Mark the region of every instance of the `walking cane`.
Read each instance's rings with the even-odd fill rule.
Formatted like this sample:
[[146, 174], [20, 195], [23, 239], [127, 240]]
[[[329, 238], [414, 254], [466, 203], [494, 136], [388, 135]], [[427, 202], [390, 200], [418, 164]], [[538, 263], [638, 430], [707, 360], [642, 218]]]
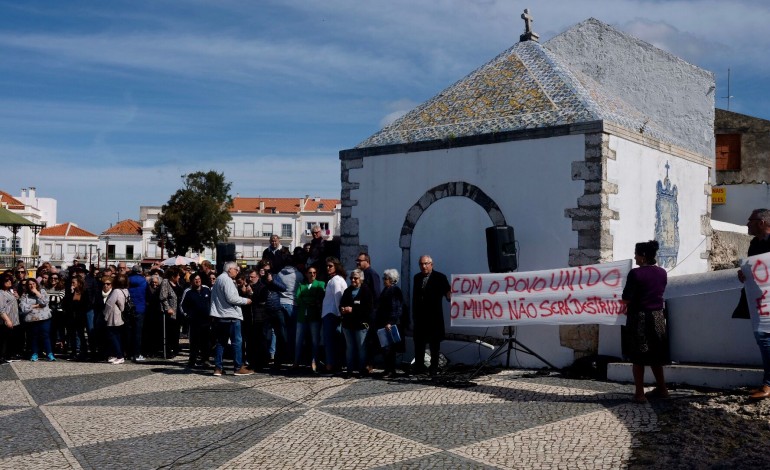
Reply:
[[167, 313], [163, 312], [162, 316], [163, 334], [163, 356], [164, 360], [167, 359], [167, 355], [166, 334], [166, 323], [167, 317], [166, 319]]

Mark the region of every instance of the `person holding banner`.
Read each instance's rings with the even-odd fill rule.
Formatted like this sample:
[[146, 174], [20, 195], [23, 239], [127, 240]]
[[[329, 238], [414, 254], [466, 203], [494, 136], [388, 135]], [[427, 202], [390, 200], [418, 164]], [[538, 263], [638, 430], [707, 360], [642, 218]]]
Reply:
[[[667, 361], [667, 349], [666, 322], [663, 309], [664, 305], [663, 295], [667, 284], [667, 272], [656, 264], [656, 256], [659, 246], [657, 241], [652, 241], [636, 243], [634, 260], [639, 267], [629, 272], [622, 296], [623, 302], [627, 304], [627, 321], [622, 330], [623, 352], [631, 361], [635, 387], [635, 392], [632, 402], [642, 404], [647, 402], [647, 398], [668, 398], [669, 394], [664, 377], [663, 366]], [[650, 366], [657, 384], [655, 389], [645, 395], [644, 388], [644, 366]]]
[[440, 343], [444, 339], [445, 331], [443, 309], [443, 299], [451, 300], [451, 287], [447, 278], [443, 273], [433, 270], [433, 262], [431, 256], [425, 255], [419, 259], [420, 272], [414, 276], [413, 293], [413, 337], [415, 353], [415, 373], [422, 373], [425, 369], [424, 360], [426, 344], [429, 345], [431, 359], [429, 373], [434, 376], [438, 370]]
[[[748, 257], [770, 252], [770, 209], [755, 209], [751, 214], [747, 222], [748, 234], [754, 237], [751, 241], [747, 253]], [[756, 400], [770, 397], [770, 333], [759, 331], [756, 321], [754, 334], [762, 357], [764, 372], [763, 383], [761, 387], [751, 391], [750, 398]], [[742, 289], [740, 301], [733, 314], [733, 318], [750, 318], [748, 302], [745, 289]], [[747, 279], [740, 269], [737, 276], [743, 284]]]

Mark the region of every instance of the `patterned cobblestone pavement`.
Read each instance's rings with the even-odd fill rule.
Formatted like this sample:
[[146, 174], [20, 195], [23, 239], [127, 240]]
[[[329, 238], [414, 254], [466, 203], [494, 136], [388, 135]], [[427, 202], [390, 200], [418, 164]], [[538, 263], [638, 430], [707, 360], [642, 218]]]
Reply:
[[657, 430], [657, 419], [652, 407], [629, 404], [631, 386], [536, 376], [519, 371], [506, 371], [457, 382], [403, 377], [391, 380], [330, 378], [304, 375], [211, 376], [211, 371], [191, 371], [174, 362], [118, 365], [68, 362], [45, 363], [21, 361], [0, 367], [0, 469], [208, 468], [333, 468], [337, 469], [486, 468], [621, 468], [627, 465], [640, 434]]

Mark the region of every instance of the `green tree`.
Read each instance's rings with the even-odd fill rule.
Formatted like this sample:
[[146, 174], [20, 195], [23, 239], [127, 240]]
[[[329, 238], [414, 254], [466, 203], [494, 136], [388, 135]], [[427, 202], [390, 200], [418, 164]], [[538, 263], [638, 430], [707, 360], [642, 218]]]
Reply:
[[[227, 224], [232, 218], [228, 209], [232, 206], [232, 198], [229, 193], [232, 184], [225, 180], [224, 174], [212, 170], [207, 172], [197, 172], [181, 176], [184, 180], [184, 187], [176, 191], [162, 208], [162, 212], [155, 224], [153, 234], [162, 239], [165, 247], [169, 253], [183, 255], [189, 251], [202, 252], [206, 246], [211, 248], [229, 235]], [[165, 227], [165, 235], [162, 234], [161, 226]]]

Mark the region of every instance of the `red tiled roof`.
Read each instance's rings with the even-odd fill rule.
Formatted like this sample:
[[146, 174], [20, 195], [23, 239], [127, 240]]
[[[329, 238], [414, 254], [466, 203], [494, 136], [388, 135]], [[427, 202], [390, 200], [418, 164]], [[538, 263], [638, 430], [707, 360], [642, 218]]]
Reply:
[[0, 190], [0, 205], [7, 205], [8, 210], [23, 210], [25, 206], [23, 203], [8, 193], [4, 191]]
[[121, 221], [116, 224], [103, 232], [102, 231], [102, 235], [142, 235], [142, 228], [140, 223], [134, 220], [127, 219], [122, 221]]
[[264, 209], [263, 213], [293, 213], [295, 214], [300, 212], [300, 199], [305, 200], [305, 204], [304, 211], [315, 211], [317, 209], [323, 212], [332, 212], [340, 201], [336, 199], [328, 199], [300, 198], [265, 198], [235, 197], [230, 212], [249, 212], [260, 213], [260, 203], [264, 203]]
[[45, 228], [40, 231], [40, 236], [53, 236], [62, 237], [60, 236], [69, 237], [67, 236], [76, 237], [97, 237], [97, 235], [80, 228], [76, 224], [69, 222]]

